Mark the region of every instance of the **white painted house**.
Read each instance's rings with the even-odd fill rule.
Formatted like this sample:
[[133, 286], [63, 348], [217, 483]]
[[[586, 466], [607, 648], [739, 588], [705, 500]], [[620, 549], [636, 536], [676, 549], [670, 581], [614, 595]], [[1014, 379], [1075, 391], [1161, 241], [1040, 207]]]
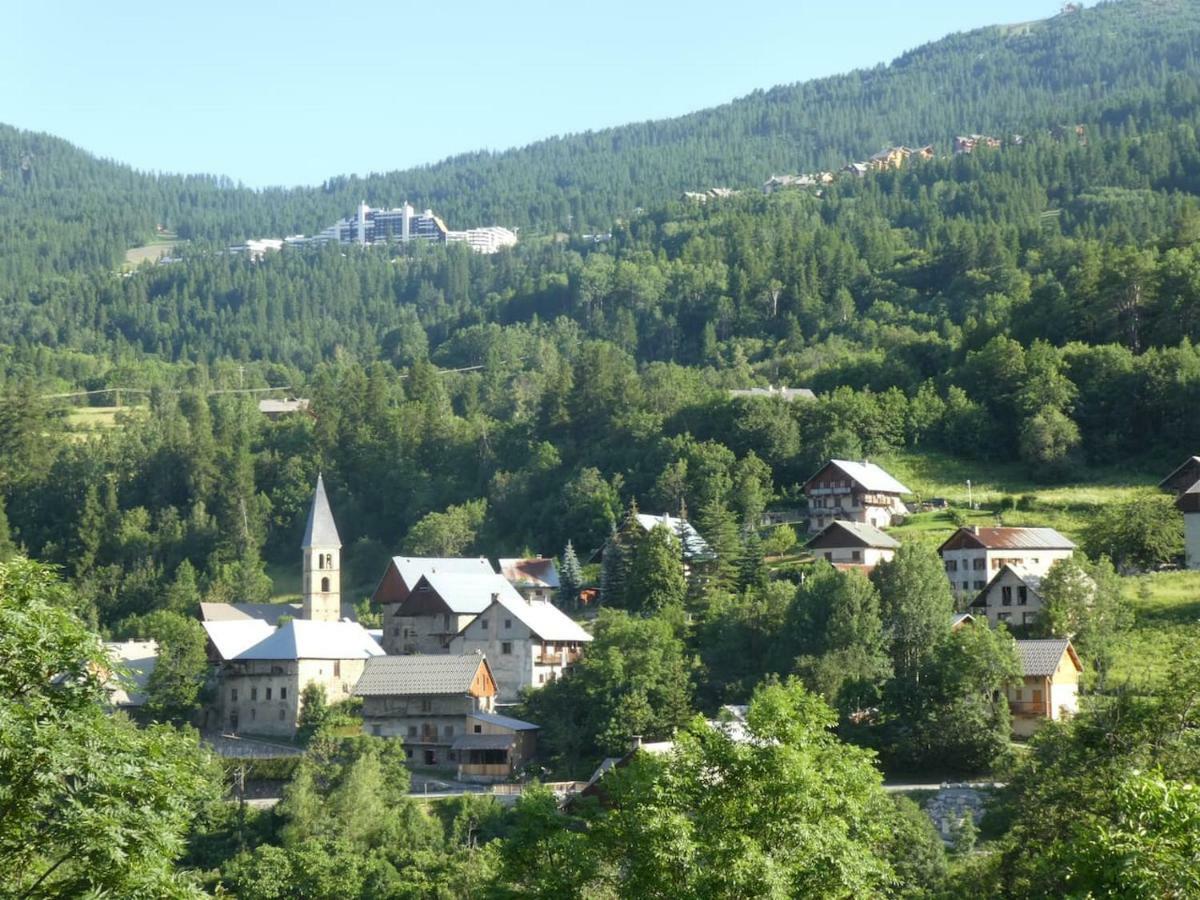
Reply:
[[548, 601], [529, 601], [502, 593], [494, 597], [491, 603], [450, 641], [449, 652], [453, 655], [480, 653], [487, 658], [498, 687], [497, 702], [512, 703], [518, 700], [523, 689], [540, 687], [560, 676], [566, 668], [576, 662], [592, 636], [577, 623]]
[[973, 598], [986, 588], [991, 580], [1006, 564], [1021, 569], [1031, 576], [1044, 576], [1056, 560], [1072, 557], [1076, 545], [1053, 528], [1033, 527], [972, 527], [959, 528], [939, 549], [953, 591], [958, 599]]
[[913, 492], [877, 465], [868, 461], [853, 461], [832, 459], [805, 482], [804, 491], [809, 507], [808, 531], [816, 533], [835, 520], [861, 522], [877, 528], [888, 528], [896, 517], [907, 515], [908, 509], [900, 498]]
[[978, 616], [986, 616], [988, 623], [993, 627], [1001, 623], [1011, 626], [1033, 625], [1044, 606], [1041, 590], [1042, 576], [1034, 574], [1021, 566], [1005, 564], [992, 578], [970, 606], [971, 612]]
[[900, 545], [898, 541], [871, 525], [865, 523], [836, 520], [828, 525], [808, 543], [807, 547], [815, 559], [824, 559], [837, 567], [849, 567], [871, 569], [881, 562], [891, 561]]

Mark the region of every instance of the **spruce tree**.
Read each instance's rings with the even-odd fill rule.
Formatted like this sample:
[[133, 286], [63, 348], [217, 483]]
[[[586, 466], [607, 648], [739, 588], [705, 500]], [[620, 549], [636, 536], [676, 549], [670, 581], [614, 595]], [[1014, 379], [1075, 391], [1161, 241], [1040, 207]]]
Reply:
[[656, 525], [638, 545], [631, 566], [626, 591], [627, 609], [654, 615], [667, 608], [681, 607], [687, 593], [687, 586], [678, 541], [665, 525]]
[[583, 579], [582, 570], [571, 541], [569, 539], [562, 555], [562, 562], [559, 573], [560, 586], [559, 591], [559, 604], [564, 608], [573, 608], [577, 606]]

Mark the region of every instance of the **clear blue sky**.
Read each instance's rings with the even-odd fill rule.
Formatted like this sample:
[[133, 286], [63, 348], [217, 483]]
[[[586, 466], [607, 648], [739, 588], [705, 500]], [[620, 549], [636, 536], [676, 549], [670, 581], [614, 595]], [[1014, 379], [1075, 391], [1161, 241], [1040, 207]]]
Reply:
[[0, 121], [23, 128], [51, 132], [100, 155], [147, 170], [218, 173], [252, 185], [315, 184], [332, 175], [391, 170], [431, 162], [458, 152], [522, 145], [544, 137], [683, 113], [731, 100], [750, 91], [873, 65], [946, 34], [989, 24], [1043, 18], [1058, 12], [1059, 0], [1011, 0], [989, 4], [958, 0], [859, 0], [853, 3], [804, 0], [550, 2], [546, 0], [363, 3], [202, 0], [196, 3], [132, 2], [128, 0], [28, 0], [8, 6], [0, 34]]

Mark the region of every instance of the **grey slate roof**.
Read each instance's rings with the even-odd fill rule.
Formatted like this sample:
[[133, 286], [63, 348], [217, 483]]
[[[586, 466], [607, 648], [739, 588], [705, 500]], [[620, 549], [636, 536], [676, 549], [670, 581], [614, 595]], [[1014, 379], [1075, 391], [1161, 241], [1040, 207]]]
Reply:
[[868, 548], [883, 549], [896, 549], [900, 547], [900, 542], [868, 523], [864, 523], [844, 520], [835, 520], [810, 541], [811, 545], [827, 532], [834, 530], [841, 530], [850, 534], [862, 541]]
[[340, 549], [341, 543], [328, 501], [322, 477], [319, 474], [309, 514], [302, 544], [302, 549], [331, 547]]
[[1063, 655], [1071, 646], [1068, 638], [1056, 639], [1022, 640], [1015, 641], [1016, 647], [1024, 676], [1050, 676], [1056, 671]]
[[418, 654], [399, 656], [379, 656], [369, 659], [354, 691], [356, 696], [393, 696], [447, 694], [464, 694], [468, 692], [480, 665], [486, 664], [484, 658], [479, 654], [453, 655]]

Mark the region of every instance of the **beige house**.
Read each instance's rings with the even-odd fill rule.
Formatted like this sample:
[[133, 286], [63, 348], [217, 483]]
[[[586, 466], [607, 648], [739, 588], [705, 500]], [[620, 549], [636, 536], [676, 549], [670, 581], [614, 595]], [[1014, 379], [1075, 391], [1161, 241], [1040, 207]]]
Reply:
[[202, 623], [217, 658], [217, 695], [213, 707], [217, 726], [223, 730], [290, 738], [295, 732], [302, 709], [301, 696], [308, 684], [321, 684], [330, 704], [348, 699], [369, 658], [383, 655], [383, 651], [359, 624], [351, 622], [330, 622], [296, 619], [277, 629], [259, 620]]
[[402, 738], [407, 758], [414, 767], [458, 768], [459, 774], [484, 779], [505, 777], [527, 762], [533, 751], [537, 737], [523, 733], [537, 728], [519, 720], [493, 715], [497, 687], [486, 658], [475, 653], [464, 655], [437, 654], [376, 657], [369, 661], [354, 693], [363, 698], [364, 731], [375, 736]]
[[1046, 721], [1064, 719], [1078, 711], [1078, 691], [1082, 665], [1076, 652], [1068, 639], [1020, 640], [1015, 642], [1022, 668], [1023, 684], [1008, 688], [1007, 692], [1015, 737], [1029, 737]]
[[877, 465], [868, 461], [831, 460], [805, 482], [804, 491], [809, 506], [808, 531], [818, 533], [833, 521], [846, 521], [864, 523], [878, 529], [890, 527], [895, 517], [907, 515], [908, 511], [900, 496], [911, 494], [910, 490]]
[[985, 616], [992, 628], [1002, 622], [1010, 626], [1026, 626], [1034, 624], [1044, 604], [1041, 589], [1042, 576], [1033, 574], [1022, 567], [1006, 564], [992, 578], [969, 607], [975, 615]]
[[972, 599], [987, 588], [990, 582], [1006, 564], [1036, 577], [1044, 576], [1055, 561], [1073, 556], [1075, 544], [1052, 528], [1002, 527], [972, 527], [959, 528], [939, 549], [952, 589], [959, 600]]
[[425, 575], [444, 575], [489, 577], [495, 574], [489, 561], [482, 557], [468, 558], [399, 557], [392, 558], [373, 595], [373, 601], [381, 607], [383, 623], [383, 647], [391, 654], [419, 652], [412, 622], [407, 620], [411, 615], [401, 616], [400, 612], [411, 593]]
[[899, 547], [899, 542], [873, 526], [865, 523], [834, 520], [808, 542], [807, 547], [815, 559], [823, 559], [838, 567], [872, 569], [881, 562], [890, 561]]
[[452, 655], [476, 653], [486, 656], [497, 683], [498, 690], [497, 703], [515, 703], [524, 689], [540, 687], [558, 677], [579, 658], [585, 645], [592, 640], [592, 636], [562, 611], [547, 601], [528, 602], [519, 597], [498, 595], [450, 641], [449, 650]]

